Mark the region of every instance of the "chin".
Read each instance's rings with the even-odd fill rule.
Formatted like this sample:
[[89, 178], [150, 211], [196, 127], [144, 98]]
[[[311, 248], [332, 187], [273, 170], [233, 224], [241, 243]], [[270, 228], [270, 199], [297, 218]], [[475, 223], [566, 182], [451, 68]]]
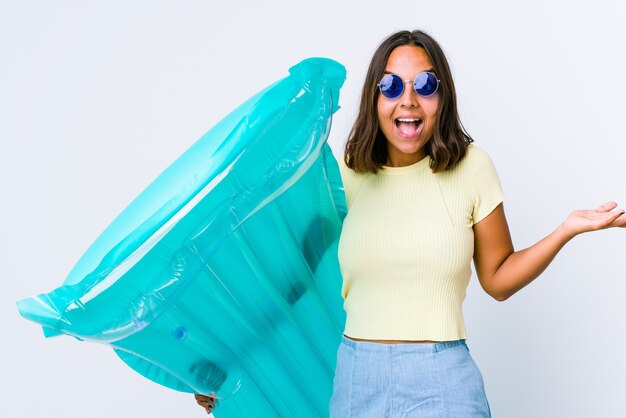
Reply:
[[398, 149], [401, 153], [405, 154], [412, 155], [423, 153], [425, 154], [425, 144], [415, 144], [410, 146], [399, 148]]

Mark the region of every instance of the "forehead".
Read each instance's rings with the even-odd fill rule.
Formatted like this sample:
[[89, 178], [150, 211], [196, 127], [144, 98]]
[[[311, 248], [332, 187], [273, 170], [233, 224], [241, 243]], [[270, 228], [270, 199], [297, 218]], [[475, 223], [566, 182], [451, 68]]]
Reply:
[[423, 71], [433, 70], [433, 66], [425, 50], [421, 47], [406, 45], [395, 48], [391, 53], [386, 64], [385, 71], [394, 73], [398, 75], [402, 75], [413, 76]]

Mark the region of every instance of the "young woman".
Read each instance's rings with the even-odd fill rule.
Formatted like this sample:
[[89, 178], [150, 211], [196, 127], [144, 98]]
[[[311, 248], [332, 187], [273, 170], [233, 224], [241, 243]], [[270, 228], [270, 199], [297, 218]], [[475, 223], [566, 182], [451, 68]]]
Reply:
[[[435, 40], [423, 31], [401, 31], [391, 35], [378, 47], [371, 61], [363, 88], [358, 117], [349, 136], [341, 169], [348, 207], [339, 245], [339, 259], [343, 278], [342, 295], [347, 316], [344, 334], [338, 351], [333, 394], [330, 403], [330, 418], [392, 417], [457, 418], [489, 417], [490, 413], [481, 376], [467, 349], [461, 308], [470, 276], [470, 263], [473, 259], [480, 284], [487, 293], [499, 301], [505, 300], [539, 276], [566, 243], [580, 233], [612, 227], [626, 227], [626, 214], [611, 201], [593, 210], [576, 210], [549, 235], [531, 247], [515, 253], [504, 213], [502, 192], [496, 171], [488, 155], [476, 146], [462, 126], [457, 113], [455, 88], [445, 55]], [[209, 412], [214, 408], [215, 398], [196, 394], [197, 402]]]
[[453, 80], [443, 51], [434, 39], [422, 31], [392, 33], [377, 49], [371, 61], [362, 92], [359, 113], [346, 145], [342, 174], [348, 207], [339, 245], [339, 258], [343, 279], [342, 295], [347, 316], [344, 334], [338, 353], [333, 395], [330, 404], [330, 418], [365, 417], [490, 417], [490, 412], [481, 376], [467, 349], [461, 308], [470, 276], [470, 263], [472, 259], [482, 288], [499, 302], [505, 300], [540, 275], [563, 246], [577, 234], [610, 227], [626, 227], [626, 214], [611, 201], [593, 210], [576, 210], [552, 233], [534, 245], [521, 251], [514, 251], [502, 203], [503, 198], [498, 176], [488, 155], [475, 145], [460, 123]]

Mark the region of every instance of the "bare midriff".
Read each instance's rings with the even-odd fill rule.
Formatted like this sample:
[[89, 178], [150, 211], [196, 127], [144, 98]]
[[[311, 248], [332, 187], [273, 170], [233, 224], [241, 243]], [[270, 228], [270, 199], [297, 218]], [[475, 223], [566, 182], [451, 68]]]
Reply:
[[351, 337], [344, 334], [345, 337], [354, 341], [360, 341], [380, 343], [387, 344], [396, 344], [417, 343], [436, 343], [439, 341], [423, 340], [380, 340], [362, 339]]

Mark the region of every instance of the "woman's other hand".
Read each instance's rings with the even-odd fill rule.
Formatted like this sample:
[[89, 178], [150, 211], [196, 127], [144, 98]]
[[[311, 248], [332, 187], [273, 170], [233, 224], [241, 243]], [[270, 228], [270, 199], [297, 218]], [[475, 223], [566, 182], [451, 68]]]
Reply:
[[215, 404], [217, 400], [214, 396], [195, 394], [194, 396], [198, 404], [205, 409], [208, 414], [212, 413], [212, 411], [215, 407]]
[[624, 209], [615, 210], [618, 205], [614, 202], [608, 202], [593, 210], [579, 210], [573, 211], [562, 225], [565, 232], [572, 237], [581, 233], [604, 229], [612, 227], [626, 227], [626, 217]]

